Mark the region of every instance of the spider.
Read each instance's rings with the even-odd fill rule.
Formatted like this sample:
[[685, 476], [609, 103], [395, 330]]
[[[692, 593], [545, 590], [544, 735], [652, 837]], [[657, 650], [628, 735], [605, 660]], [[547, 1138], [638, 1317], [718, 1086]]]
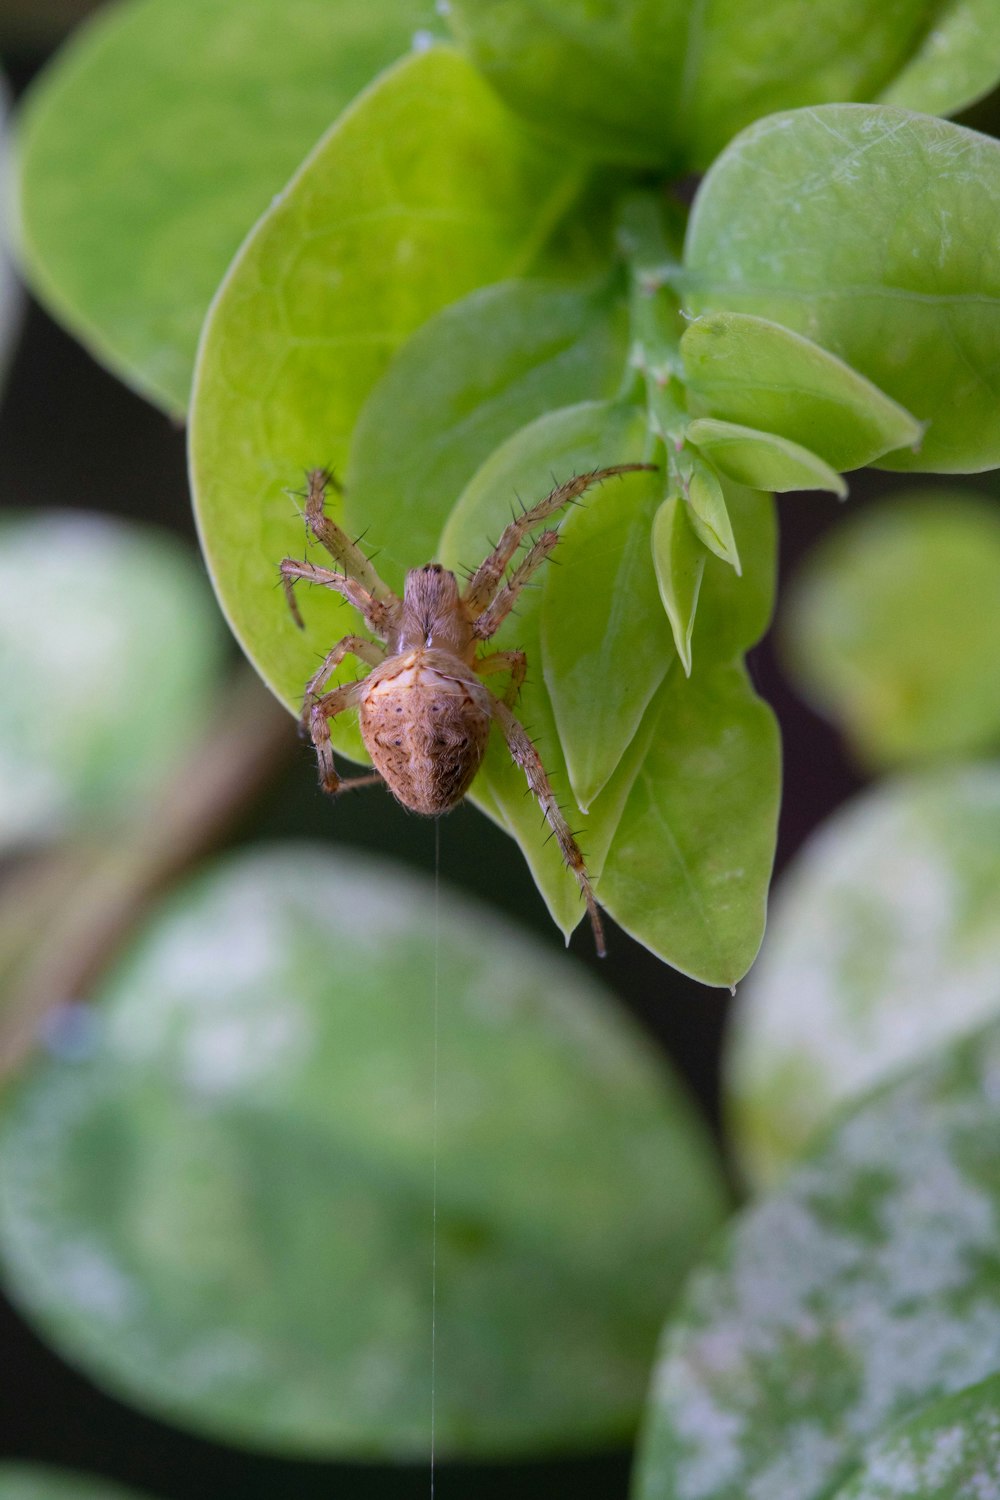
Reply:
[[[381, 779], [407, 809], [435, 817], [460, 803], [482, 763], [493, 722], [501, 729], [514, 762], [521, 767], [586, 902], [598, 954], [606, 953], [601, 919], [583, 857], [559, 806], [536, 747], [512, 710], [528, 669], [525, 653], [516, 649], [477, 655], [479, 644], [490, 640], [510, 613], [522, 588], [554, 549], [560, 533], [549, 528], [536, 537], [508, 577], [505, 570], [530, 531], [592, 486], [612, 476], [657, 466], [631, 462], [576, 475], [510, 522], [460, 594], [456, 576], [435, 561], [407, 571], [402, 600], [385, 584], [360, 548], [325, 513], [326, 492], [333, 475], [322, 469], [309, 472], [305, 514], [307, 528], [338, 564], [342, 572], [287, 557], [279, 564], [282, 582], [295, 623], [304, 627], [293, 588], [300, 579], [334, 590], [351, 603], [383, 644], [351, 634], [336, 642], [306, 686], [300, 724], [317, 751], [321, 786], [329, 794]], [[334, 716], [358, 708], [360, 732], [377, 774], [342, 781], [335, 768], [329, 726]], [[372, 669], [356, 680], [323, 692], [337, 667], [349, 653]], [[510, 679], [502, 697], [480, 680], [506, 671]]]

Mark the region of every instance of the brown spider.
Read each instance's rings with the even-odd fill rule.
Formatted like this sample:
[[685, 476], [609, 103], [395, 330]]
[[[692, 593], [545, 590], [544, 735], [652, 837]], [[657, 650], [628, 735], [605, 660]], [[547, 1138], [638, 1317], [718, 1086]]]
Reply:
[[[534, 527], [604, 478], [656, 466], [631, 462], [574, 476], [510, 523], [460, 595], [456, 575], [434, 562], [407, 572], [401, 601], [380, 578], [367, 557], [323, 511], [331, 474], [319, 469], [309, 473], [305, 523], [344, 572], [286, 557], [279, 568], [291, 612], [300, 629], [304, 624], [293, 592], [300, 579], [337, 591], [354, 606], [384, 645], [350, 634], [335, 644], [307, 685], [300, 723], [317, 750], [321, 785], [328, 793], [382, 779], [403, 805], [423, 815], [439, 815], [459, 804], [481, 765], [494, 720], [499, 726], [515, 763], [521, 766], [584, 897], [600, 956], [605, 954], [602, 922], [581, 852], [559, 807], [536, 748], [512, 710], [527, 669], [526, 655], [514, 649], [477, 657], [478, 644], [491, 638], [511, 611], [521, 589], [554, 548], [560, 535], [553, 528], [538, 535], [508, 578], [504, 574], [518, 547]], [[357, 706], [361, 735], [378, 775], [343, 782], [335, 770], [328, 722], [337, 715]], [[321, 692], [346, 654], [352, 654], [372, 668], [365, 676], [325, 693]], [[502, 698], [478, 679], [508, 671], [510, 682]]]

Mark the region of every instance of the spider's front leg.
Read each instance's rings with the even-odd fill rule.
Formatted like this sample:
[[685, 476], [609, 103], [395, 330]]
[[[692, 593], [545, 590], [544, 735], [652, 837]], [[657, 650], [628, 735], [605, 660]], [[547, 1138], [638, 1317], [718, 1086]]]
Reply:
[[337, 524], [325, 515], [325, 504], [327, 487], [336, 483], [328, 470], [316, 469], [307, 474], [308, 489], [305, 510], [305, 520], [309, 529], [351, 579], [356, 580], [373, 599], [388, 603], [397, 602], [393, 591], [385, 584], [368, 558]]
[[492, 552], [487, 556], [473, 575], [463, 596], [463, 604], [474, 619], [473, 630], [478, 639], [486, 639], [496, 631], [513, 606], [520, 591], [558, 542], [558, 532], [548, 531], [533, 545], [506, 585], [500, 588], [506, 568], [524, 539], [536, 526], [594, 485], [610, 477], [630, 472], [656, 469], [657, 465], [645, 463], [627, 463], [580, 474], [553, 489], [549, 495], [508, 524]]
[[296, 624], [301, 630], [305, 626], [294, 593], [294, 584], [300, 580], [316, 584], [337, 592], [360, 612], [370, 630], [383, 638], [387, 635], [394, 605], [399, 607], [394, 595], [392, 601], [378, 599], [353, 578], [307, 562], [285, 557], [280, 564], [280, 574], [288, 605]]
[[493, 716], [500, 726], [513, 759], [524, 771], [530, 788], [538, 801], [558, 843], [566, 863], [577, 881], [586, 904], [599, 956], [605, 957], [606, 951], [602, 921], [582, 854], [559, 806], [538, 752], [527, 733], [506, 703], [493, 697], [491, 706]]

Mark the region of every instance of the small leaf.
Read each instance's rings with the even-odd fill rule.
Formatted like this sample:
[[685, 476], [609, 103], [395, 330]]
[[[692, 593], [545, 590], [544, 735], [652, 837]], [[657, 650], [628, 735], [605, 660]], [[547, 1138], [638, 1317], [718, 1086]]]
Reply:
[[382, 862], [276, 845], [237, 854], [201, 876], [160, 910], [112, 975], [91, 1017], [92, 1055], [39, 1061], [0, 1119], [0, 1246], [7, 1289], [52, 1343], [97, 1381], [141, 1408], [215, 1439], [293, 1457], [427, 1459], [431, 1273], [437, 1263], [436, 1451], [440, 1459], [586, 1448], [624, 1440], [634, 1426], [660, 1313], [724, 1209], [724, 1192], [712, 1148], [684, 1093], [598, 983], [475, 904]]
[[6, 517], [0, 525], [0, 847], [63, 834], [91, 820], [107, 820], [135, 810], [202, 727], [222, 660], [222, 642], [217, 615], [195, 557], [160, 533], [104, 516], [51, 512], [43, 517]]
[[870, 1444], [857, 1473], [837, 1492], [833, 1500], [997, 1500], [1000, 1495], [1000, 1374], [928, 1404]]
[[714, 470], [694, 455], [688, 482], [688, 518], [697, 536], [715, 555], [732, 566], [739, 577], [742, 571], [722, 486]]
[[[327, 590], [316, 588], [303, 595], [304, 632], [296, 629], [276, 581], [281, 557], [304, 555], [304, 525], [287, 490], [301, 487], [303, 471], [319, 465], [343, 468], [350, 436], [362, 404], [398, 346], [433, 313], [475, 287], [526, 272], [579, 188], [582, 169], [563, 154], [557, 159], [523, 131], [467, 62], [445, 48], [415, 56], [381, 77], [328, 135], [246, 241], [213, 305], [201, 345], [192, 412], [191, 479], [204, 551], [229, 622], [266, 683], [297, 712], [304, 685], [334, 641], [357, 627], [355, 615]], [[414, 567], [428, 559], [411, 553], [405, 524], [390, 538], [369, 534], [366, 542], [376, 550], [387, 541]], [[355, 724], [337, 720], [334, 743], [355, 759], [365, 758]], [[328, 513], [338, 520], [338, 498], [329, 496]]]
[[143, 1500], [143, 1496], [131, 1489], [127, 1490], [105, 1479], [35, 1464], [8, 1463], [0, 1465], [0, 1500]]
[[688, 507], [682, 496], [670, 495], [661, 503], [653, 521], [651, 539], [655, 573], [661, 599], [669, 620], [674, 642], [686, 675], [691, 676], [692, 661], [691, 640], [706, 557], [706, 548], [694, 531], [688, 517]]
[[844, 498], [848, 489], [840, 475], [813, 452], [783, 437], [712, 418], [702, 418], [688, 423], [686, 438], [727, 477], [749, 487], [776, 492], [799, 490], [826, 490]]
[[701, 184], [689, 223], [685, 253], [685, 302], [692, 313], [739, 311], [773, 321], [810, 338], [855, 368], [928, 427], [919, 454], [903, 448], [879, 461], [886, 468], [965, 473], [1000, 465], [1000, 260], [1000, 142], [955, 125], [887, 106], [839, 104], [774, 115], [743, 133], [719, 158]]
[[911, 415], [851, 367], [810, 340], [765, 319], [732, 312], [723, 312], [694, 319], [680, 339], [688, 389], [710, 415], [783, 436], [816, 452], [838, 473], [861, 467], [895, 449], [918, 446], [924, 429]]
[[778, 883], [762, 956], [740, 992], [728, 1048], [726, 1072], [730, 1119], [744, 1175], [757, 1188], [777, 1181], [812, 1138], [847, 1102], [905, 1065], [932, 1054], [1000, 1008], [1000, 767], [981, 766], [932, 772], [884, 783], [845, 806], [812, 837]]
[[323, 0], [142, 0], [109, 8], [79, 30], [32, 87], [19, 127], [21, 252], [32, 286], [60, 320], [121, 377], [176, 415], [187, 407], [198, 335], [211, 298], [243, 237], [337, 115], [378, 72], [404, 54], [429, 11], [422, 0], [339, 0], [335, 8]]
[[792, 673], [805, 695], [843, 730], [862, 763], [879, 767], [978, 753], [1000, 743], [1000, 518], [995, 501], [958, 490], [900, 494], [853, 518], [820, 543], [793, 581], [782, 619], [780, 642]]
[[902, 70], [880, 94], [880, 102], [930, 114], [949, 115], [965, 109], [989, 92], [1000, 79], [1000, 53], [993, 0], [946, 0], [936, 7], [936, 15], [930, 20], [919, 47], [908, 59]]
[[622, 302], [609, 285], [577, 287], [523, 280], [483, 288], [444, 309], [421, 327], [401, 348], [363, 406], [352, 441], [346, 479], [345, 512], [349, 529], [380, 539], [378, 566], [391, 586], [401, 586], [405, 569], [432, 557], [448, 515], [477, 468], [504, 439], [545, 412], [580, 401], [613, 396], [619, 385], [626, 358], [626, 332]]
[[927, 1402], [1000, 1371], [1000, 1283], [996, 1228], [1000, 1209], [1000, 1023], [941, 1051], [861, 1104], [776, 1194], [739, 1216], [701, 1271], [688, 1281], [655, 1370], [634, 1489], [637, 1500], [825, 1500], [862, 1459], [871, 1440]]

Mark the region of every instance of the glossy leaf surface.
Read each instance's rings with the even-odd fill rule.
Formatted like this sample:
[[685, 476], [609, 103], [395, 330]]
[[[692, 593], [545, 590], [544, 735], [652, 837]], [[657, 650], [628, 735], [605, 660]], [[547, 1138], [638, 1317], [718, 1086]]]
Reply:
[[1000, 743], [1000, 509], [993, 500], [958, 490], [895, 495], [873, 509], [848, 519], [817, 546], [792, 583], [781, 624], [782, 651], [805, 696], [840, 727], [860, 760], [870, 766], [897, 765], [978, 753]]
[[1000, 1370], [1000, 1101], [995, 1084], [1000, 1061], [1000, 1024], [934, 1054], [921, 1068], [865, 1100], [777, 1193], [743, 1214], [687, 1286], [662, 1348], [654, 1378], [635, 1490], [638, 1500], [823, 1500], [863, 1458], [869, 1441], [937, 1396], [956, 1391]]
[[627, 335], [621, 299], [612, 285], [571, 287], [550, 282], [521, 280], [483, 288], [436, 314], [404, 344], [364, 405], [352, 441], [346, 477], [345, 512], [349, 529], [364, 532], [379, 546], [378, 565], [387, 582], [400, 589], [405, 570], [433, 557], [446, 520], [463, 489], [494, 448], [525, 424], [559, 407], [612, 396], [620, 384], [626, 361]]
[[212, 296], [242, 239], [337, 115], [374, 76], [404, 53], [432, 10], [420, 0], [339, 0], [333, 8], [324, 0], [134, 0], [109, 8], [79, 32], [35, 84], [21, 122], [19, 159], [22, 254], [32, 284], [56, 314], [100, 359], [144, 394], [178, 415], [187, 407], [199, 331]]
[[336, 857], [302, 844], [239, 854], [204, 875], [159, 912], [111, 978], [91, 1019], [91, 1055], [43, 1060], [26, 1078], [0, 1123], [0, 1248], [9, 1291], [51, 1342], [104, 1386], [164, 1418], [228, 1442], [296, 1454], [426, 1458], [429, 1440], [433, 1182], [437, 1182], [436, 1438], [438, 1457], [517, 1453], [622, 1441], [633, 1425], [661, 1312], [724, 1205], [712, 1148], [679, 1087], [586, 972], [530, 942], [482, 908], [383, 863]]
[[913, 776], [878, 786], [837, 813], [812, 838], [779, 881], [762, 957], [739, 994], [726, 1068], [730, 1117], [744, 1173], [758, 1187], [777, 1180], [816, 1132], [845, 1101], [1000, 1010], [1000, 768], [986, 765]]
[[765, 319], [740, 313], [720, 312], [693, 320], [680, 339], [687, 385], [693, 399], [709, 415], [781, 435], [813, 451], [839, 473], [866, 465], [893, 449], [919, 445], [923, 430], [911, 415], [848, 365], [811, 340]]
[[687, 439], [724, 475], [737, 483], [777, 492], [814, 489], [827, 490], [843, 498], [848, 490], [840, 476], [815, 454], [783, 437], [712, 418], [700, 418], [690, 423], [686, 430]]
[[744, 132], [717, 160], [700, 187], [689, 224], [685, 254], [685, 297], [691, 312], [745, 312], [779, 323], [815, 341], [851, 365], [928, 426], [918, 455], [905, 448], [881, 461], [889, 467], [939, 472], [971, 472], [1000, 464], [1000, 369], [994, 357], [1000, 337], [1000, 143], [950, 123], [883, 106], [841, 104], [774, 115]]
[[[318, 659], [357, 622], [336, 596], [317, 588], [302, 596], [306, 631], [297, 631], [275, 581], [282, 556], [304, 556], [304, 528], [286, 488], [300, 488], [304, 470], [322, 465], [344, 466], [350, 434], [364, 400], [398, 346], [437, 309], [481, 284], [518, 275], [529, 268], [580, 185], [579, 166], [531, 141], [463, 58], [437, 48], [394, 68], [343, 117], [247, 241], [215, 303], [202, 344], [192, 416], [192, 479], [202, 541], [221, 602], [243, 647], [272, 689], [296, 710]], [[339, 726], [335, 741], [357, 760], [363, 754], [355, 729]]]
[[161, 777], [201, 728], [222, 658], [222, 639], [215, 611], [195, 558], [165, 535], [102, 516], [52, 511], [43, 518], [7, 516], [0, 527], [0, 847], [55, 836], [91, 819], [115, 817], [155, 792]]

